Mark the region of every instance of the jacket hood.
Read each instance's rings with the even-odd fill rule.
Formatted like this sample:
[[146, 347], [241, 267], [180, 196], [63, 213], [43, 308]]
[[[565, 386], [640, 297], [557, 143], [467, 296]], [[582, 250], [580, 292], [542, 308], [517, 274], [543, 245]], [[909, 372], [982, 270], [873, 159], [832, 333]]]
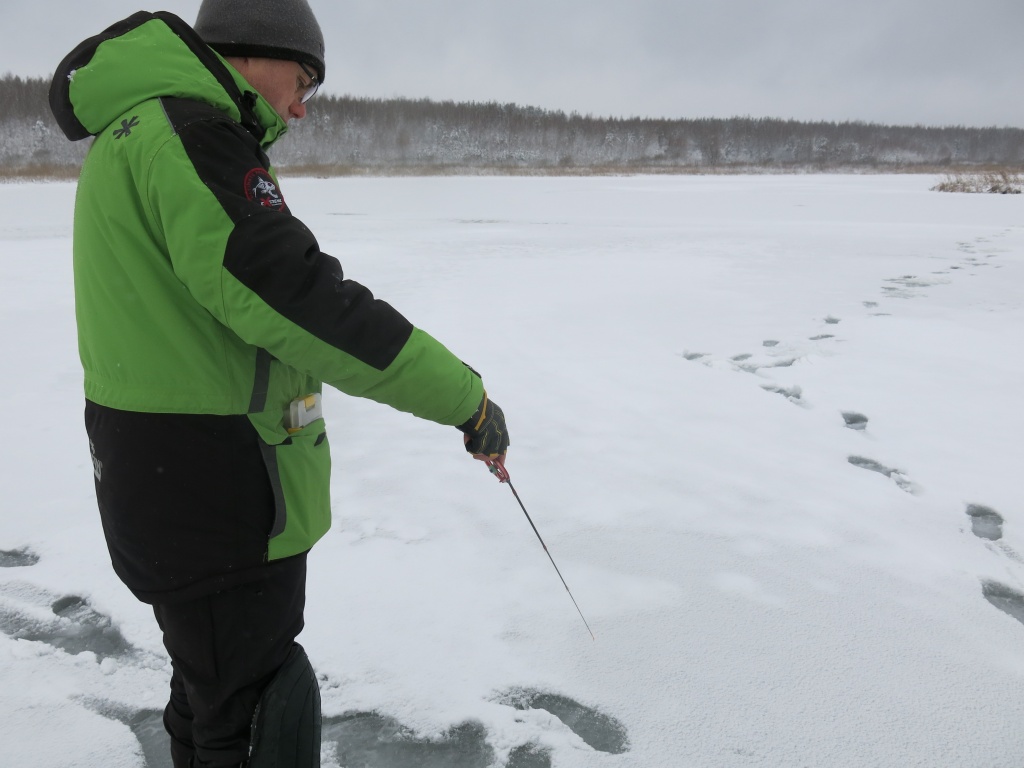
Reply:
[[63, 132], [71, 140], [79, 140], [102, 132], [118, 117], [142, 102], [155, 98], [172, 97], [196, 99], [211, 104], [245, 126], [267, 148], [287, 130], [287, 124], [267, 102], [255, 92], [241, 76], [216, 53], [180, 18], [168, 12], [139, 12], [81, 43], [58, 65], [49, 92], [50, 108]]

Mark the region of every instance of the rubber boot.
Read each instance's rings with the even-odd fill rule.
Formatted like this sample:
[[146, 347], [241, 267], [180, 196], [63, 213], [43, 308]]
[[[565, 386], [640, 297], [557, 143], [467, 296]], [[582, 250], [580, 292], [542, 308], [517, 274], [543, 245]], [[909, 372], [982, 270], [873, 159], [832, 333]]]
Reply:
[[320, 768], [321, 716], [319, 687], [314, 672], [302, 647], [295, 643], [285, 662], [262, 694], [254, 719], [252, 745], [248, 768]]

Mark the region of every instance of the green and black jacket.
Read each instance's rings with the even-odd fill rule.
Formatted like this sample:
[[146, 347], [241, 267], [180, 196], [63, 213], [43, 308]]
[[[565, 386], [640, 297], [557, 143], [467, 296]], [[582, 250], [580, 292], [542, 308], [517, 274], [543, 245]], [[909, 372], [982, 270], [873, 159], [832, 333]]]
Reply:
[[[358, 283], [345, 279], [340, 263], [321, 251], [312, 233], [291, 213], [265, 152], [288, 129], [281, 117], [180, 19], [171, 14], [140, 12], [82, 43], [60, 64], [50, 91], [51, 110], [72, 141], [95, 136], [80, 177], [75, 208], [74, 245], [76, 308], [87, 404], [106, 413], [104, 423], [133, 418], [130, 414], [162, 414], [164, 435], [131, 428], [139, 455], [170, 439], [166, 454], [192, 451], [190, 440], [175, 432], [199, 416], [225, 423], [236, 441], [240, 419], [260, 450], [265, 480], [274, 496], [274, 511], [259, 552], [234, 552], [217, 508], [204, 508], [202, 492], [190, 496], [194, 509], [177, 509], [159, 536], [187, 530], [187, 540], [173, 542], [201, 565], [182, 563], [170, 583], [145, 562], [160, 541], [145, 541], [146, 508], [125, 509], [127, 501], [169, 516], [168, 502], [146, 498], [142, 488], [127, 497], [102, 487], [141, 482], [124, 476], [111, 455], [126, 448], [110, 445], [126, 430], [116, 427], [91, 433], [100, 505], [115, 567], [137, 594], [149, 596], [199, 583], [226, 568], [233, 571], [305, 552], [330, 527], [329, 450], [322, 419], [291, 435], [283, 421], [291, 400], [320, 391], [322, 381], [350, 395], [369, 398], [443, 425], [458, 425], [470, 418], [483, 397], [482, 381], [452, 353]], [[204, 438], [195, 465], [216, 461], [217, 443]], [[227, 488], [252, 480], [243, 474], [221, 479]], [[217, 479], [197, 479], [199, 489]]]

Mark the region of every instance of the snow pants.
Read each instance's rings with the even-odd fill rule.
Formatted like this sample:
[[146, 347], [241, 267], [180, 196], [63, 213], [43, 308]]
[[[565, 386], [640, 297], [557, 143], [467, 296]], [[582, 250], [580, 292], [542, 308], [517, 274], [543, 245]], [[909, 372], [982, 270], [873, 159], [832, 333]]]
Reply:
[[248, 760], [253, 716], [263, 691], [285, 661], [302, 627], [305, 596], [306, 558], [304, 554], [273, 563], [266, 578], [186, 601], [153, 605], [173, 667], [170, 698], [164, 714], [164, 725], [170, 736], [173, 768], [222, 768], [244, 766]]
[[275, 496], [256, 434], [246, 415], [158, 414], [124, 411], [86, 402], [85, 419], [93, 459], [97, 502], [114, 570], [140, 601], [151, 603], [172, 663], [171, 693], [163, 721], [171, 739], [174, 768], [238, 766], [248, 761], [253, 715], [262, 692], [288, 657], [304, 622], [306, 554], [267, 562], [267, 541], [275, 517]]

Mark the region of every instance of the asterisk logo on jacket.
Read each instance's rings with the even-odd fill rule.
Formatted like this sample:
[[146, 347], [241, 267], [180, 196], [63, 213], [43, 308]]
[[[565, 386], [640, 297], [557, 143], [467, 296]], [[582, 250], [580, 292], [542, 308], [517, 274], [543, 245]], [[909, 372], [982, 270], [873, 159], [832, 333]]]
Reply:
[[139, 125], [139, 120], [137, 116], [132, 116], [130, 120], [121, 120], [121, 128], [115, 130], [113, 135], [116, 140], [130, 135], [133, 128]]

